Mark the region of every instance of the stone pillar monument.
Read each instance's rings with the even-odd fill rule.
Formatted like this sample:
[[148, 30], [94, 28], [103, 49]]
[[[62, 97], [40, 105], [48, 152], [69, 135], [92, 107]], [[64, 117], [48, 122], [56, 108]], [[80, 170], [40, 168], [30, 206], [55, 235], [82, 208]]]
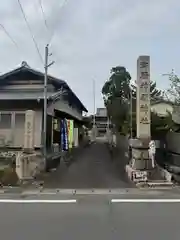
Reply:
[[35, 125], [34, 127], [35, 119], [35, 112], [31, 110], [27, 110], [25, 114], [25, 126], [24, 143], [24, 152], [28, 153], [32, 153], [34, 150], [34, 129]]
[[151, 134], [151, 130], [150, 127], [151, 123], [150, 108], [150, 57], [148, 56], [140, 56], [137, 61], [137, 78], [136, 85], [137, 83], [136, 102], [136, 127], [137, 125], [136, 134], [136, 144], [132, 146], [133, 168], [139, 170], [146, 170], [152, 168], [150, 159], [149, 161], [149, 156], [148, 151]]
[[23, 152], [19, 153], [16, 158], [16, 172], [18, 176], [21, 180], [26, 179], [30, 179], [32, 178], [31, 169], [34, 150], [34, 137], [35, 119], [35, 112], [31, 110], [27, 110], [25, 113], [25, 117], [24, 134], [24, 145]]
[[151, 131], [150, 127], [151, 123], [150, 108], [150, 56], [140, 56], [137, 61], [137, 78], [136, 85], [137, 83], [136, 108], [136, 122], [137, 130], [136, 139], [131, 139], [129, 143], [131, 147], [132, 151], [130, 163], [127, 167], [128, 176], [135, 181], [146, 181], [148, 177], [147, 170], [152, 170], [152, 162], [149, 158], [148, 150], [149, 148], [149, 144], [151, 136]]
[[151, 135], [150, 128], [150, 120], [151, 122], [150, 113], [150, 57], [148, 56], [140, 56], [137, 61], [137, 80], [136, 84], [137, 84], [136, 106], [136, 114], [137, 134], [137, 138], [140, 139], [149, 139]]

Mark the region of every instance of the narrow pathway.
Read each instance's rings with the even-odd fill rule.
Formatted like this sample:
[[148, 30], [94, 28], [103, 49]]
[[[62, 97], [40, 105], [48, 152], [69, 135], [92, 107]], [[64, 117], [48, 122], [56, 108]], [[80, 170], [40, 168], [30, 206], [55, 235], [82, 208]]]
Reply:
[[45, 180], [44, 187], [51, 188], [66, 188], [70, 189], [87, 188], [122, 188], [133, 187], [128, 181], [124, 169], [125, 164], [124, 155], [113, 161], [112, 160], [109, 152], [106, 145], [102, 143], [95, 143], [88, 147], [82, 150], [81, 154], [78, 157], [68, 168], [62, 162], [60, 165], [58, 170], [50, 174]]

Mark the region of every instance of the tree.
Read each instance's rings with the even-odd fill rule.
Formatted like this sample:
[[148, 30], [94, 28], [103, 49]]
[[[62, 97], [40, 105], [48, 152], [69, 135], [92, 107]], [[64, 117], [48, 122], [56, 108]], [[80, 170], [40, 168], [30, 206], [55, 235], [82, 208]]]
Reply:
[[162, 117], [158, 116], [156, 113], [152, 112], [151, 113], [151, 136], [157, 139], [161, 139], [165, 138], [165, 137], [167, 133], [170, 129], [174, 128], [174, 124], [172, 120], [172, 114], [169, 112], [166, 116]]
[[111, 72], [111, 75], [108, 81], [106, 81], [102, 89], [102, 93], [106, 100], [109, 100], [113, 98], [120, 97], [121, 97], [122, 101], [127, 101], [125, 100], [129, 99], [130, 91], [129, 87], [131, 78], [130, 74], [126, 70], [126, 68], [121, 66], [117, 66], [112, 68], [110, 74]]
[[[133, 99], [132, 104], [132, 126], [135, 131], [136, 127], [136, 85], [130, 85], [131, 76], [130, 75], [126, 68], [121, 66], [118, 66], [111, 69], [111, 75], [108, 81], [106, 81], [102, 89], [103, 96], [105, 105], [107, 109], [108, 115], [109, 116], [119, 132], [124, 132], [128, 133], [130, 129], [130, 106], [131, 90]], [[156, 82], [150, 81], [150, 87], [151, 101], [162, 99], [162, 92], [156, 88]], [[167, 123], [167, 119], [164, 120], [152, 114], [152, 121], [158, 121], [153, 128], [153, 130], [160, 126], [156, 124], [158, 123], [163, 126]]]
[[129, 73], [126, 69], [127, 68], [120, 66], [116, 66], [118, 67], [114, 67], [110, 70], [111, 75], [108, 81], [106, 81], [102, 89], [102, 93], [103, 95], [105, 105], [107, 109], [108, 114], [112, 121], [116, 126], [119, 131], [124, 123], [127, 122], [128, 115], [129, 111], [128, 112], [129, 107], [128, 107], [130, 96], [130, 83], [131, 77]]
[[171, 74], [169, 74], [170, 87], [167, 92], [168, 92], [169, 96], [170, 94], [171, 99], [173, 99], [176, 104], [180, 104], [180, 79], [175, 73], [174, 75], [173, 69]]
[[[156, 82], [151, 81], [150, 84], [150, 90], [151, 100], [155, 100], [163, 98], [162, 97], [162, 91], [157, 89], [156, 84]], [[132, 84], [131, 87], [132, 91], [132, 95], [135, 99], [136, 97], [136, 86]]]

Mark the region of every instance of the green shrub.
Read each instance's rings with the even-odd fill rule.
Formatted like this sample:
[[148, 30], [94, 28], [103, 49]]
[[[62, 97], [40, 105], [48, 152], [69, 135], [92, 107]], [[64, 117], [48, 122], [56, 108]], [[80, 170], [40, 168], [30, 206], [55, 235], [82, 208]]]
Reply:
[[0, 181], [2, 185], [6, 186], [10, 185], [11, 186], [17, 186], [19, 180], [17, 175], [15, 169], [9, 166], [10, 167], [5, 168], [1, 170], [0, 171]]

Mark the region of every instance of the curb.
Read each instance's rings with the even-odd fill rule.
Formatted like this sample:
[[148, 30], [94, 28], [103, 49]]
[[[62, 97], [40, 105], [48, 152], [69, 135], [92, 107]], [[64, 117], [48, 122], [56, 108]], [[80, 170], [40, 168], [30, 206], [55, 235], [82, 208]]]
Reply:
[[4, 187], [0, 189], [0, 194], [11, 193], [18, 193], [18, 194], [23, 192], [23, 189], [19, 187]]
[[143, 182], [145, 183], [141, 182], [141, 183], [137, 183], [136, 186], [136, 187], [141, 188], [147, 188], [145, 187], [149, 188], [162, 189], [166, 189], [178, 187], [176, 185], [171, 182]]

